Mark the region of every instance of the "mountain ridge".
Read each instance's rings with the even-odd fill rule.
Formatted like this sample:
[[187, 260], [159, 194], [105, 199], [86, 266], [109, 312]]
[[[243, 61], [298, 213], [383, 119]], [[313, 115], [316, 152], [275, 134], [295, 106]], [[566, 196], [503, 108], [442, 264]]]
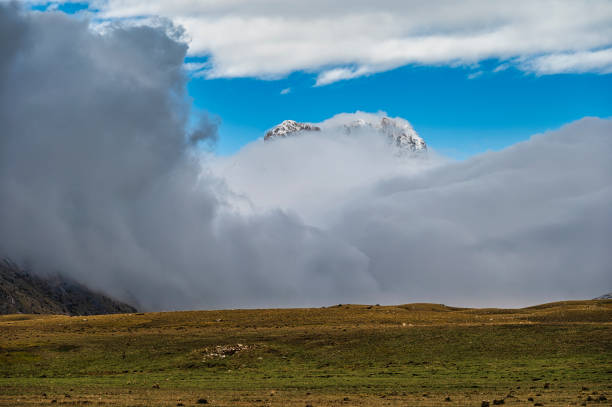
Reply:
[[264, 141], [271, 141], [278, 138], [284, 138], [290, 136], [312, 132], [331, 131], [340, 132], [347, 135], [372, 130], [382, 135], [387, 137], [389, 142], [401, 151], [419, 152], [428, 150], [425, 142], [417, 133], [409, 122], [401, 118], [391, 118], [387, 116], [381, 116], [370, 114], [342, 114], [336, 116], [321, 123], [298, 122], [293, 120], [285, 120], [272, 128], [265, 133]]
[[58, 274], [44, 278], [25, 271], [9, 260], [0, 261], [0, 314], [47, 314], [82, 315], [92, 315], [137, 312], [136, 308], [98, 293], [79, 283]]

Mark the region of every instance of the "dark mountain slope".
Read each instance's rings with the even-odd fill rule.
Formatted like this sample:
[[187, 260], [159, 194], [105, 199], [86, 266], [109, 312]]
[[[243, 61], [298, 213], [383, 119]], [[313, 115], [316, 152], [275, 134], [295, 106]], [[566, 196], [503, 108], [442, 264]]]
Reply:
[[16, 313], [33, 314], [51, 314], [84, 315], [123, 313], [131, 313], [137, 310], [131, 306], [114, 300], [101, 294], [94, 292], [82, 285], [58, 275], [48, 278], [44, 278], [28, 273], [9, 261], [0, 261], [0, 314], [12, 314]]

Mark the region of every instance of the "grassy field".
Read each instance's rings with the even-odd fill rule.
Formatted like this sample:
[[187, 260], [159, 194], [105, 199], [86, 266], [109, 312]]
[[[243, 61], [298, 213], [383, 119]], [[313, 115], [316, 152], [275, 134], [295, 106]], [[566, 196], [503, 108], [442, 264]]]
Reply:
[[314, 309], [233, 310], [130, 314], [83, 317], [27, 315], [0, 316], [0, 406], [57, 405], [180, 406], [208, 405], [223, 406], [300, 406], [399, 405], [445, 406], [542, 405], [549, 406], [612, 405], [612, 300], [553, 303], [524, 309], [461, 309], [432, 304], [389, 306], [346, 305]]

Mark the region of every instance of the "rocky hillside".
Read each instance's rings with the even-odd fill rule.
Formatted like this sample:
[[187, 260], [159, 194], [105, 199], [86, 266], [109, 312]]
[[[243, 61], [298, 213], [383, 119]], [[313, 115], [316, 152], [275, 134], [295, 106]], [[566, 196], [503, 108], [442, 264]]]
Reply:
[[607, 294], [605, 294], [596, 298], [593, 299], [595, 300], [612, 299], [612, 292], [611, 292]]
[[0, 261], [0, 314], [13, 314], [17, 313], [32, 314], [92, 315], [99, 314], [128, 313], [136, 312], [135, 307], [116, 301], [101, 294], [94, 292], [82, 285], [58, 275], [48, 278], [39, 277], [22, 270], [10, 261]]

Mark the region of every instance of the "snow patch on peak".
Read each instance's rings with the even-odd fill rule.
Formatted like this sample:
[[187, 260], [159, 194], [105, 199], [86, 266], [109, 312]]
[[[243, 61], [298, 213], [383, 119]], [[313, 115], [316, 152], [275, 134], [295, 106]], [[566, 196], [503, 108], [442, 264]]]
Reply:
[[324, 129], [342, 128], [345, 133], [349, 134], [362, 131], [366, 129], [372, 129], [388, 137], [390, 142], [402, 151], [409, 151], [414, 152], [427, 150], [426, 143], [417, 133], [408, 121], [400, 117], [392, 118], [381, 112], [376, 114], [361, 112], [359, 111], [355, 113], [341, 113], [321, 123], [320, 126]]
[[369, 131], [375, 131], [387, 137], [390, 143], [398, 148], [400, 152], [415, 152], [426, 151], [427, 147], [425, 141], [419, 136], [410, 123], [406, 120], [398, 117], [394, 118], [388, 117], [385, 113], [381, 112], [375, 114], [358, 111], [354, 113], [343, 113], [336, 115], [331, 118], [316, 124], [296, 122], [292, 120], [286, 120], [269, 130], [265, 135], [264, 140], [268, 141], [275, 138], [284, 137], [310, 131], [320, 131], [334, 133], [340, 132], [349, 135]]
[[297, 122], [293, 120], [284, 120], [283, 122], [266, 132], [264, 139], [266, 141], [276, 138], [281, 137], [285, 137], [291, 134], [303, 131], [318, 131], [322, 130], [318, 127], [309, 123], [305, 123]]

